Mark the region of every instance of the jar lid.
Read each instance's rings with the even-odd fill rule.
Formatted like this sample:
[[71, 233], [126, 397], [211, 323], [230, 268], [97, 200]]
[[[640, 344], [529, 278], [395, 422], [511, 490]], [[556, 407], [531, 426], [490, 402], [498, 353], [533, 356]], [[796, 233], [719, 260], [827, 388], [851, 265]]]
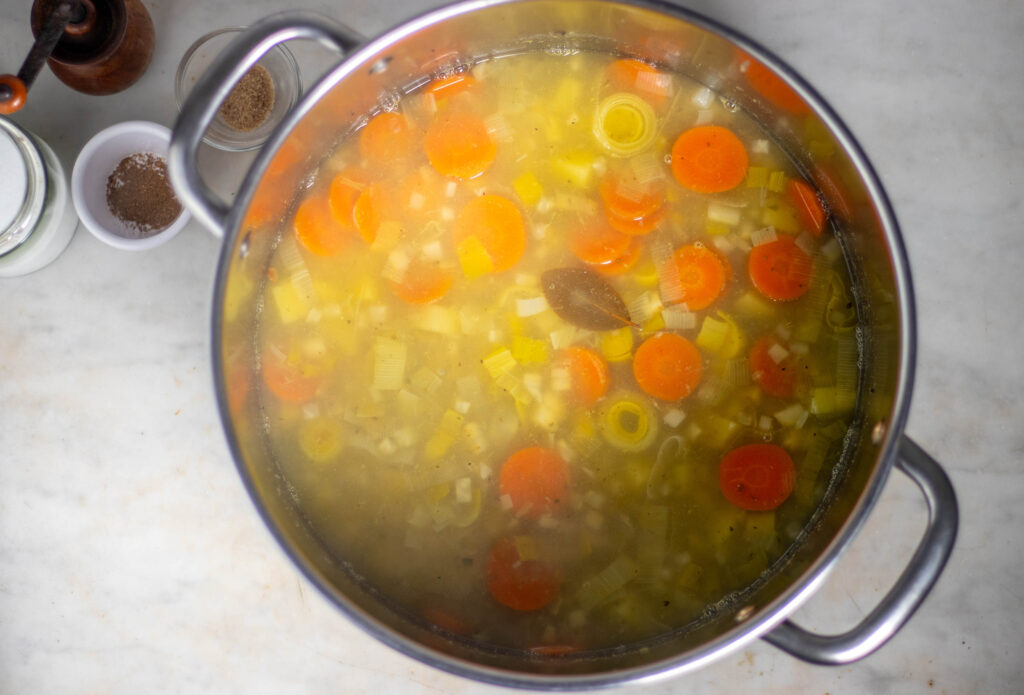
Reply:
[[0, 117], [0, 256], [10, 252], [19, 246], [31, 235], [43, 211], [46, 193], [46, 171], [41, 154], [26, 132], [8, 119]]

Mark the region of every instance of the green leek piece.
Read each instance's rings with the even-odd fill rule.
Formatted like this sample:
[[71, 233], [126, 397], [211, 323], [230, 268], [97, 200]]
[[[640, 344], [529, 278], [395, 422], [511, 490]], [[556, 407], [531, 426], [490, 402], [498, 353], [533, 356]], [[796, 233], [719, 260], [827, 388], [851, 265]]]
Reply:
[[656, 438], [659, 424], [656, 413], [650, 405], [630, 395], [622, 395], [610, 399], [600, 410], [598, 416], [602, 435], [609, 444], [622, 451], [635, 452], [647, 449]]
[[657, 118], [652, 107], [639, 96], [623, 92], [610, 95], [599, 104], [594, 118], [593, 133], [599, 144], [612, 155], [626, 157], [645, 151], [654, 141], [658, 128]]

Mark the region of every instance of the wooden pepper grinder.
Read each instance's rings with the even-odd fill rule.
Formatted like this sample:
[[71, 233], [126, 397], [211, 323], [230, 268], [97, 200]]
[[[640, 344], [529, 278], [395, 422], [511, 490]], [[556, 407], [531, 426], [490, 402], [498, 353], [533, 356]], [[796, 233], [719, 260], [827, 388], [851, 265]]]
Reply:
[[24, 105], [28, 90], [45, 60], [59, 79], [74, 90], [93, 95], [106, 95], [122, 91], [134, 83], [145, 73], [153, 54], [155, 39], [154, 25], [148, 12], [139, 0], [34, 0], [31, 11], [31, 26], [36, 42], [17, 75], [0, 75], [0, 113], [12, 113]]

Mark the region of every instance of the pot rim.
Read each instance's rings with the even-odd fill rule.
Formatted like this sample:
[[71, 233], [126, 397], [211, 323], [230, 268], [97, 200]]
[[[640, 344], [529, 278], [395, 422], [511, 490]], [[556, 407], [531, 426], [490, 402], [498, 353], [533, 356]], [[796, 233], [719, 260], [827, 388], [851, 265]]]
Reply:
[[863, 525], [882, 490], [897, 457], [898, 444], [905, 427], [913, 384], [916, 355], [916, 313], [909, 263], [895, 214], [878, 176], [852, 132], [824, 98], [790, 66], [754, 40], [728, 26], [689, 9], [660, 0], [611, 0], [615, 3], [655, 11], [680, 19], [724, 38], [763, 63], [803, 98], [832, 133], [854, 166], [877, 211], [891, 260], [899, 311], [899, 351], [896, 385], [885, 431], [873, 441], [879, 451], [873, 472], [844, 522], [818, 557], [775, 599], [759, 608], [755, 615], [708, 642], [684, 654], [633, 667], [590, 674], [540, 674], [501, 669], [451, 657], [396, 633], [351, 602], [299, 553], [274, 522], [247, 467], [233, 431], [226, 387], [224, 357], [221, 353], [223, 311], [227, 277], [245, 211], [271, 159], [297, 125], [314, 106], [358, 67], [407, 35], [457, 16], [501, 5], [519, 4], [535, 0], [462, 0], [408, 19], [355, 49], [324, 74], [276, 128], [246, 174], [225, 220], [225, 233], [215, 278], [212, 323], [213, 378], [221, 420], [231, 453], [246, 488], [268, 530], [295, 565], [343, 613], [378, 640], [408, 656], [449, 673], [500, 686], [552, 690], [580, 690], [659, 681], [701, 668], [767, 633], [793, 613], [819, 588], [843, 551]]

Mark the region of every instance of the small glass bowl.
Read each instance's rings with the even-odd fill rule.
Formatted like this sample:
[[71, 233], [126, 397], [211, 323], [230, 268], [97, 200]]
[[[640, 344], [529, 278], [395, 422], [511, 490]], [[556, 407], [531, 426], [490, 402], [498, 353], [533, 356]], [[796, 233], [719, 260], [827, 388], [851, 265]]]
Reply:
[[[276, 45], [256, 63], [268, 71], [274, 85], [274, 103], [271, 111], [262, 124], [251, 130], [242, 131], [229, 127], [218, 115], [212, 122], [203, 137], [204, 142], [219, 149], [238, 152], [257, 149], [266, 141], [275, 127], [297, 102], [302, 90], [299, 66], [291, 52], [282, 45]], [[175, 94], [179, 111], [196, 82], [214, 60], [246, 27], [234, 27], [213, 31], [198, 39], [185, 53], [178, 67], [175, 82]]]

